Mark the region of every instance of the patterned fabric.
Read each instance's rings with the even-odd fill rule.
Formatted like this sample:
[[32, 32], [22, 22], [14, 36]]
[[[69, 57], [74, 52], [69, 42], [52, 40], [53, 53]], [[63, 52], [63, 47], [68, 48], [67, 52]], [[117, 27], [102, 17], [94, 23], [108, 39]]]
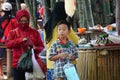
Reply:
[[[75, 59], [78, 58], [77, 47], [72, 43], [74, 42], [69, 41], [65, 44], [67, 45], [62, 44], [60, 40], [59, 38], [58, 40], [54, 42], [50, 49], [49, 59], [50, 58], [54, 56], [62, 53], [69, 54], [73, 54], [73, 55]], [[64, 73], [63, 70], [63, 66], [68, 62], [68, 58], [64, 59], [59, 59], [55, 61], [54, 62], [54, 73], [53, 77], [54, 79], [61, 78], [66, 78]]]

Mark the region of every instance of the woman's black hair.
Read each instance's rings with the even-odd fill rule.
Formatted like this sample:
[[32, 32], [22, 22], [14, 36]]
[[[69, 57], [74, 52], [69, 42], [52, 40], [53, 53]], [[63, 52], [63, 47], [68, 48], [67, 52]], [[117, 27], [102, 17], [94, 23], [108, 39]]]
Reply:
[[62, 20], [58, 22], [57, 26], [58, 26], [62, 24], [68, 25], [67, 26], [69, 31], [70, 29], [70, 23], [69, 22], [65, 20]]
[[62, 20], [66, 20], [67, 15], [65, 11], [64, 2], [56, 2], [56, 3], [52, 11], [49, 19], [45, 25], [44, 27], [46, 34], [46, 43], [50, 43], [49, 42], [52, 38], [53, 29], [55, 28], [58, 22]]
[[47, 44], [48, 43], [49, 43], [53, 36], [52, 37], [53, 30], [56, 26], [58, 22], [62, 20], [66, 20], [72, 25], [73, 25], [72, 21], [73, 22], [72, 20], [73, 19], [68, 16], [67, 15], [65, 11], [65, 9], [64, 2], [56, 2], [56, 3], [52, 11], [49, 19], [46, 23], [44, 27], [46, 35], [46, 39], [45, 39]]

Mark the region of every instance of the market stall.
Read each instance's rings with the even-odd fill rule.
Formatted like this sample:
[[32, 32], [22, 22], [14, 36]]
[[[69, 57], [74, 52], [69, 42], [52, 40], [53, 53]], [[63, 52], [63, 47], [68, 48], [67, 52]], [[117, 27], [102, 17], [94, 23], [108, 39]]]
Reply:
[[[77, 66], [76, 64], [77, 68], [78, 74], [81, 80], [120, 80], [120, 44], [118, 43], [111, 43], [113, 42], [108, 39], [109, 34], [103, 32], [103, 33], [100, 31], [95, 32], [97, 31], [93, 32], [95, 31], [89, 32], [91, 31], [87, 31], [83, 34], [76, 33], [82, 38], [84, 37], [86, 39], [83, 39], [80, 41], [78, 51], [79, 49], [79, 58], [77, 60]], [[94, 42], [91, 42], [91, 37], [95, 37], [93, 38], [98, 39]]]

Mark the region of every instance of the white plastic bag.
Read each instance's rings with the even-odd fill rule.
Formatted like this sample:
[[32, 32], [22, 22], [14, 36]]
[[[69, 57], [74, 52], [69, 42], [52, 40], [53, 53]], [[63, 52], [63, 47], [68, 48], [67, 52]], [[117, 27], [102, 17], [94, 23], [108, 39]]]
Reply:
[[65, 0], [65, 10], [67, 15], [71, 17], [73, 16], [76, 10], [76, 0]]
[[33, 73], [30, 73], [26, 72], [25, 75], [26, 80], [35, 80], [34, 77]]
[[32, 48], [32, 55], [33, 67], [33, 74], [36, 79], [41, 79], [45, 78], [45, 76], [41, 68], [35, 58], [34, 51]]
[[63, 66], [64, 71], [67, 78], [67, 80], [80, 80], [77, 73], [75, 68], [74, 65], [69, 62]]

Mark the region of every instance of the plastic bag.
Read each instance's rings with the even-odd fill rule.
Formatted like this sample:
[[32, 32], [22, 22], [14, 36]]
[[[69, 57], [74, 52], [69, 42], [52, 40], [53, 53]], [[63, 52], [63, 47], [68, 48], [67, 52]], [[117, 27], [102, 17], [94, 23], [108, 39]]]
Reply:
[[33, 74], [35, 78], [40, 79], [41, 79], [45, 78], [45, 76], [40, 66], [35, 58], [34, 51], [32, 48], [32, 55], [33, 67]]
[[74, 14], [76, 10], [76, 0], [65, 0], [65, 11], [68, 16], [72, 17]]
[[40, 54], [39, 52], [39, 56], [44, 63], [45, 65], [46, 63], [46, 48], [44, 48], [41, 52]]
[[63, 69], [67, 78], [67, 80], [80, 80], [77, 73], [75, 68], [74, 65], [69, 62], [63, 66]]
[[25, 72], [25, 76], [26, 80], [37, 80], [33, 78], [35, 77], [34, 76], [33, 73]]
[[18, 64], [17, 68], [20, 70], [22, 70], [26, 72], [33, 72], [33, 68], [32, 55], [32, 51], [31, 50], [33, 49], [31, 49], [27, 50], [27, 51], [23, 53], [18, 62]]

